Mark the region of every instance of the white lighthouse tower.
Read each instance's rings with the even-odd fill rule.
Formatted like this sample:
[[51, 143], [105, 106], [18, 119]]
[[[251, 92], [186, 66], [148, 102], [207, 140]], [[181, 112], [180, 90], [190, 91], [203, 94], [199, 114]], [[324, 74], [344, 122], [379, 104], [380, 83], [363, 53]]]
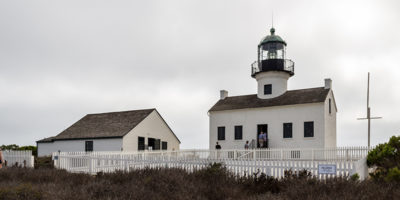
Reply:
[[252, 69], [251, 76], [256, 79], [258, 84], [258, 88], [257, 97], [261, 99], [266, 99], [273, 98], [279, 96], [283, 94], [287, 91], [287, 82], [290, 77], [294, 75], [294, 62], [290, 60], [286, 59], [286, 42], [279, 36], [275, 34], [275, 29], [271, 27], [270, 31], [270, 35], [268, 35], [262, 39], [258, 46], [258, 60], [252, 64]]

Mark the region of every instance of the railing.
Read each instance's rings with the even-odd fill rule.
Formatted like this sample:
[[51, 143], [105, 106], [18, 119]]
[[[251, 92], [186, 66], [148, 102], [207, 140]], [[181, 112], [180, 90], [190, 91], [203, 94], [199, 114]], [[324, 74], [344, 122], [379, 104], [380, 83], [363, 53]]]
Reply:
[[214, 162], [222, 163], [230, 170], [238, 175], [250, 174], [259, 171], [275, 177], [282, 177], [285, 170], [291, 169], [297, 171], [304, 169], [309, 170], [315, 175], [318, 169], [318, 164], [335, 164], [337, 169], [337, 175], [350, 175], [356, 173], [357, 163], [366, 156], [369, 148], [363, 147], [357, 148], [343, 148], [321, 149], [277, 149], [233, 150], [192, 150], [168, 151], [136, 152], [59, 152], [53, 153], [53, 159], [56, 167], [62, 169], [72, 172], [83, 172], [93, 174], [100, 172], [112, 172], [116, 170], [124, 170], [126, 171], [148, 167], [152, 168], [156, 167], [181, 168], [190, 171], [194, 171], [205, 167]]
[[5, 150], [7, 151], [2, 151], [4, 157], [5, 163], [7, 166], [13, 166], [30, 167], [34, 167], [34, 156], [32, 156], [32, 151], [29, 150], [25, 151], [9, 151]]
[[292, 60], [286, 59], [270, 59], [268, 60], [264, 60], [260, 62], [258, 61], [253, 62], [251, 65], [251, 75], [253, 78], [256, 74], [257, 73], [264, 71], [285, 71], [292, 75], [294, 74], [294, 63]]

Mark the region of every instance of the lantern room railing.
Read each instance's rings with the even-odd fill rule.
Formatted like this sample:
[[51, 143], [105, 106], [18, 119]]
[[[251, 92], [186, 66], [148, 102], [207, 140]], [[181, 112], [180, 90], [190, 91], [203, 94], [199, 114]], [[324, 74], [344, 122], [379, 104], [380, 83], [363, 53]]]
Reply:
[[270, 59], [266, 60], [262, 60], [261, 62], [257, 61], [253, 62], [251, 66], [251, 76], [254, 77], [255, 77], [256, 74], [260, 72], [273, 71], [281, 71], [288, 72], [292, 77], [294, 74], [294, 62], [288, 59]]

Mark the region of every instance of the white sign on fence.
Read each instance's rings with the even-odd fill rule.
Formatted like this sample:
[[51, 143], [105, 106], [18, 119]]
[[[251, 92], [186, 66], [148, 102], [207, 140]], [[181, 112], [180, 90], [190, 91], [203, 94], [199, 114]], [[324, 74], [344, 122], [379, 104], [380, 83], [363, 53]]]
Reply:
[[318, 167], [318, 174], [336, 174], [336, 165], [334, 164], [319, 164]]

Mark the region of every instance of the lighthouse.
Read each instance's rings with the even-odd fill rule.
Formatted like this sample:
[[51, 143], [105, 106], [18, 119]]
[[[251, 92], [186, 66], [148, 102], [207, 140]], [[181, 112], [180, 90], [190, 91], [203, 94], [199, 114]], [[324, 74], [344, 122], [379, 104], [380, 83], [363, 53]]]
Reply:
[[260, 42], [258, 46], [258, 60], [253, 63], [251, 67], [251, 76], [256, 79], [258, 88], [257, 97], [261, 99], [266, 99], [273, 98], [279, 96], [283, 94], [287, 91], [287, 83], [289, 78], [294, 75], [294, 62], [286, 58], [286, 49], [287, 43], [279, 36], [275, 34], [275, 29], [272, 27], [270, 30], [270, 35], [265, 36]]
[[[336, 117], [337, 109], [332, 87], [332, 80], [328, 78], [324, 80], [325, 85], [318, 87], [288, 90], [288, 79], [294, 75], [294, 62], [286, 58], [286, 49], [287, 43], [280, 36], [275, 33], [275, 28], [272, 27], [267, 35], [257, 44], [257, 60], [251, 66], [251, 77], [257, 81], [257, 94], [229, 96], [227, 90], [220, 90], [220, 98], [208, 111], [210, 121], [209, 130], [209, 141], [210, 149], [214, 149], [216, 142], [224, 149], [243, 149], [245, 144], [249, 144], [250, 148], [319, 148], [336, 147]], [[291, 156], [299, 156], [297, 153]], [[309, 79], [316, 78], [310, 76]]]

